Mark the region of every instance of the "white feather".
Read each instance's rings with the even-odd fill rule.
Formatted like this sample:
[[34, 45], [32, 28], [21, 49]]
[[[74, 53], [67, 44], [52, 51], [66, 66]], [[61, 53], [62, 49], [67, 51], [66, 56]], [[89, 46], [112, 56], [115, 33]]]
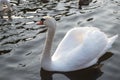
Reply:
[[[91, 66], [95, 64], [102, 55], [111, 47], [115, 40], [118, 36], [119, 35], [116, 35], [110, 38], [108, 38], [106, 34], [99, 29], [94, 27], [80, 27], [78, 28], [74, 28], [68, 31], [64, 38], [63, 39], [58, 46], [55, 52], [52, 56], [50, 60], [46, 57], [44, 57], [44, 59], [42, 63], [42, 67], [46, 70], [51, 71], [72, 71], [80, 69], [83, 69]], [[48, 31], [49, 30], [51, 26], [53, 22], [54, 21], [49, 21], [54, 19], [49, 17], [45, 19], [50, 19], [45, 22], [45, 24], [49, 27]], [[50, 27], [46, 24], [49, 23], [51, 23]], [[46, 56], [46, 53], [45, 54]], [[47, 59], [49, 60], [46, 60]]]

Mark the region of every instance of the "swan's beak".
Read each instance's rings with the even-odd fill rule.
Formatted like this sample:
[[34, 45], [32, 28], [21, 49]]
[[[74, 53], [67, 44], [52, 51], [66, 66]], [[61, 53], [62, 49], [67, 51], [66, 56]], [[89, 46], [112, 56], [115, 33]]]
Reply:
[[43, 25], [43, 21], [39, 21], [35, 24], [39, 25]]

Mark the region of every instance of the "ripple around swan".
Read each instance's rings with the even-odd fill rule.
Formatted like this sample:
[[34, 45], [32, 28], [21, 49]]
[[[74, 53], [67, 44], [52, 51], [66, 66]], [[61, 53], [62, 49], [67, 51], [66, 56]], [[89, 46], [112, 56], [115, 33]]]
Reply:
[[[58, 73], [46, 71], [42, 69], [40, 69], [40, 58], [44, 45], [47, 28], [44, 26], [40, 26], [36, 25], [36, 22], [43, 16], [48, 15], [52, 16], [57, 20], [57, 24], [58, 26], [56, 32], [53, 46], [52, 53], [54, 52], [57, 46], [64, 36], [68, 30], [74, 27], [94, 26], [99, 28], [103, 31], [110, 35], [120, 34], [120, 10], [120, 1], [118, 0], [93, 0], [87, 5], [82, 6], [82, 9], [78, 9], [78, 0], [52, 0], [46, 3], [38, 2], [31, 0], [25, 0], [25, 2], [17, 6], [15, 1], [18, 1], [16, 0], [10, 3], [13, 4], [13, 9], [15, 10], [12, 17], [13, 21], [9, 22], [11, 21], [0, 20], [0, 73], [0, 80], [41, 80], [45, 79], [50, 80], [80, 80], [80, 79], [85, 80], [120, 80], [120, 68], [119, 70], [120, 64], [120, 60], [119, 62], [120, 54], [120, 42], [119, 38], [117, 39], [113, 45], [113, 46], [99, 61], [100, 64], [97, 64], [92, 67], [85, 69], [67, 73]], [[52, 79], [52, 75], [53, 75], [53, 79]]]

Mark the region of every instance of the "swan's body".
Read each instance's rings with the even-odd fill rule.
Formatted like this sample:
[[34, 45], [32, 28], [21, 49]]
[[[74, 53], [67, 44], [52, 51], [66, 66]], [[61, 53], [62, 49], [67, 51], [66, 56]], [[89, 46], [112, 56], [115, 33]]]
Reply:
[[48, 27], [48, 31], [47, 38], [43, 54], [41, 64], [42, 68], [49, 71], [64, 71], [64, 72], [77, 70], [79, 69], [83, 69], [91, 66], [95, 64], [102, 55], [110, 48], [117, 37], [119, 35], [116, 35], [108, 39], [105, 33], [100, 31], [98, 28], [92, 27], [84, 27], [74, 28], [67, 32], [67, 33], [63, 39], [58, 46], [58, 47], [53, 55], [50, 54], [50, 51], [52, 46], [52, 42], [54, 37], [53, 37], [55, 32], [56, 24], [54, 19], [50, 17], [45, 17], [44, 24], [45, 25]]

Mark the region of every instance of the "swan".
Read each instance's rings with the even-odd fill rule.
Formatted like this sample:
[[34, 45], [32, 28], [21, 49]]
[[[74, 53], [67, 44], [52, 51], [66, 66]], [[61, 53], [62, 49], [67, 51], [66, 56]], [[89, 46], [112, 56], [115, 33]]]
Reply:
[[[12, 12], [12, 8], [10, 4], [10, 0], [0, 0], [0, 16], [2, 20], [5, 13], [7, 13], [8, 19], [11, 20], [13, 19], [11, 18]], [[6, 6], [6, 7], [3, 6], [7, 5]]]
[[54, 54], [51, 54], [52, 43], [54, 38], [55, 30], [57, 26], [56, 25], [56, 20], [52, 17], [48, 16], [44, 16], [46, 17], [41, 18], [41, 20], [37, 22], [37, 25], [44, 25], [48, 28], [47, 35], [44, 48], [43, 51], [41, 61], [41, 66], [44, 70], [51, 71], [66, 72], [78, 70], [82, 69], [87, 68], [97, 63], [98, 59], [110, 48], [118, 36], [119, 35], [116, 35], [112, 37], [108, 38], [106, 34], [99, 29], [95, 27], [78, 27], [71, 29], [67, 32], [65, 36], [58, 46]]

